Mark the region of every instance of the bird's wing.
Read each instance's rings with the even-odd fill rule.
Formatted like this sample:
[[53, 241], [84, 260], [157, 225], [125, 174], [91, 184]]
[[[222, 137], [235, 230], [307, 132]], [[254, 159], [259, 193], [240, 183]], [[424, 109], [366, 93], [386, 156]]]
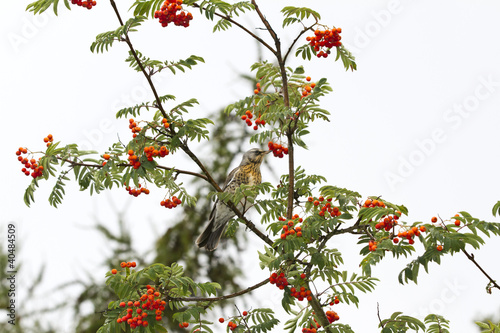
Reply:
[[226, 179], [223, 187], [222, 190], [225, 191], [228, 186], [232, 181], [235, 177], [238, 171], [239, 171], [239, 167], [236, 167], [230, 172]]

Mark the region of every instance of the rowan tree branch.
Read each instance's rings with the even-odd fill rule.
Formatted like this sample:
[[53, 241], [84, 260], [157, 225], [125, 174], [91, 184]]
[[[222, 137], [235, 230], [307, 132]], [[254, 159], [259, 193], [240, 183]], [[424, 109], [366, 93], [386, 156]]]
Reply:
[[247, 293], [252, 291], [270, 282], [268, 277], [262, 281], [248, 288], [239, 291], [232, 294], [225, 295], [214, 297], [181, 297], [167, 298], [171, 301], [194, 302], [204, 302], [206, 301], [211, 302], [215, 302], [229, 299], [240, 296]]
[[[194, 176], [202, 179], [207, 180], [206, 176], [202, 174], [190, 171], [177, 169], [176, 168], [172, 168], [160, 165], [156, 165], [155, 169], [156, 168], [166, 170], [175, 170], [176, 173], [180, 174], [184, 174]], [[105, 166], [98, 164], [94, 164], [79, 162], [67, 159], [62, 158], [58, 156], [56, 156], [57, 159], [62, 161], [71, 165], [71, 167], [78, 166], [90, 167], [98, 169], [102, 168]], [[121, 167], [131, 167], [133, 166], [127, 163], [118, 163], [120, 164], [116, 164], [116, 166]]]
[[[158, 94], [155, 86], [152, 81], [150, 73], [147, 72], [132, 44], [127, 32], [124, 33], [125, 38], [124, 40], [128, 46], [135, 60], [145, 77], [154, 95], [157, 106], [160, 111], [165, 118], [167, 118], [167, 114], [163, 107], [161, 100]], [[109, 0], [117, 17], [121, 26], [125, 25], [124, 24], [114, 0]]]

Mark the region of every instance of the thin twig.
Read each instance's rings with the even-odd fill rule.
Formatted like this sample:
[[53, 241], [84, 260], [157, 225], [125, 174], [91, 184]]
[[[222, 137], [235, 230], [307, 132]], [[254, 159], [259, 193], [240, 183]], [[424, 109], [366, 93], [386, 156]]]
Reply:
[[379, 304], [377, 301], [377, 314], [380, 324], [381, 328], [384, 328], [385, 325], [383, 324], [380, 316], [379, 308]]
[[489, 285], [491, 285], [496, 288], [500, 290], [500, 287], [495, 280], [494, 281], [481, 266], [476, 262], [473, 254], [469, 254], [465, 249], [460, 250], [466, 255], [468, 259], [472, 261], [479, 270], [488, 278], [490, 282]]
[[237, 297], [252, 291], [268, 283], [269, 283], [269, 278], [267, 278], [253, 286], [250, 287], [243, 290], [241, 290], [232, 294], [214, 297], [180, 297], [170, 298], [168, 299], [172, 301], [191, 302], [213, 302], [220, 301]]
[[[214, 15], [219, 17], [237, 26], [241, 29], [243, 30], [256, 40], [263, 45], [268, 49], [274, 54], [276, 54], [276, 50], [275, 50], [268, 44], [262, 39], [253, 33], [245, 27], [230, 17], [229, 16], [220, 14], [221, 13], [214, 12]], [[191, 6], [204, 10], [206, 10], [196, 3], [195, 3]]]
[[[181, 174], [185, 174], [197, 177], [202, 179], [207, 180], [207, 177], [204, 175], [199, 173], [167, 167], [160, 165], [156, 165], [156, 168], [167, 170], [175, 170], [176, 173]], [[99, 169], [104, 167], [103, 165], [97, 164], [92, 164], [74, 161], [66, 159], [64, 159], [58, 156], [56, 156], [56, 158], [71, 165], [71, 167], [79, 166], [90, 167]], [[116, 166], [121, 167], [131, 167], [133, 166], [127, 163], [119, 163], [121, 164], [116, 164]]]

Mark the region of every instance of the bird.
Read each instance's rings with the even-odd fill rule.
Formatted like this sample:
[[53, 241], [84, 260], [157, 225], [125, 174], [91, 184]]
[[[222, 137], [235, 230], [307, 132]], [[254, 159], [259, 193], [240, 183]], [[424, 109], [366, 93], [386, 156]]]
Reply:
[[[236, 189], [243, 185], [256, 185], [260, 184], [262, 179], [260, 169], [263, 159], [271, 150], [261, 150], [257, 148], [253, 148], [246, 152], [243, 156], [240, 164], [229, 173], [221, 190], [226, 193], [235, 193]], [[204, 248], [210, 252], [216, 249], [223, 232], [229, 220], [236, 215], [232, 209], [225, 203], [217, 199], [214, 205], [210, 215], [208, 224], [195, 242], [199, 248]], [[247, 207], [245, 197], [237, 206], [239, 211], [244, 212]]]

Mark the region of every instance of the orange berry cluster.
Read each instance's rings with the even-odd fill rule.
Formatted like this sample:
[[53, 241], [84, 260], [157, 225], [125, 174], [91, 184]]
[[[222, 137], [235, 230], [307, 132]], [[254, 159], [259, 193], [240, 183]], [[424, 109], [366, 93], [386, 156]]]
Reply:
[[365, 208], [381, 207], [383, 208], [386, 206], [384, 202], [376, 199], [372, 200], [373, 199], [367, 199], [364, 203], [362, 207]]
[[162, 9], [155, 12], [154, 17], [159, 19], [159, 21], [162, 27], [166, 27], [168, 24], [173, 22], [177, 26], [189, 27], [189, 22], [193, 17], [191, 13], [185, 12], [182, 8], [183, 0], [166, 0], [161, 8]]
[[[282, 233], [280, 237], [281, 239], [285, 239], [289, 236], [291, 235], [295, 235], [298, 237], [302, 237], [302, 230], [300, 226], [293, 227], [296, 223], [300, 223], [304, 220], [303, 219], [298, 217], [300, 216], [296, 214], [287, 223], [283, 225], [282, 229]], [[286, 222], [286, 219], [283, 217], [279, 217], [278, 220], [282, 222]]]
[[167, 198], [166, 200], [162, 200], [160, 203], [160, 205], [166, 208], [170, 209], [175, 208], [183, 202], [175, 196], [174, 195], [171, 199]]
[[150, 190], [146, 188], [143, 188], [141, 184], [140, 183], [138, 188], [131, 188], [131, 186], [127, 186], [125, 189], [129, 192], [129, 194], [134, 196], [135, 197], [136, 197], [143, 193], [147, 195], [150, 193]]
[[89, 1], [75, 0], [71, 0], [71, 3], [76, 5], [79, 6], [89, 9], [92, 9], [95, 5], [96, 7], [96, 1]]
[[273, 273], [272, 273], [269, 279], [271, 284], [276, 284], [277, 287], [281, 290], [285, 289], [286, 286], [288, 286], [288, 282], [283, 272], [282, 271], [279, 275], [275, 272]]
[[297, 290], [297, 288], [293, 287], [290, 289], [291, 295], [300, 301], [302, 301], [305, 299], [307, 299], [307, 301], [312, 301], [311, 290], [308, 290], [306, 287], [302, 286]]
[[369, 251], [371, 252], [376, 250], [377, 248], [377, 242], [373, 240], [370, 240], [369, 243]]
[[332, 217], [340, 216], [341, 212], [338, 207], [334, 206], [331, 205], [332, 198], [327, 198], [325, 203], [325, 199], [322, 195], [316, 199], [313, 197], [308, 197], [308, 201], [313, 203], [314, 206], [320, 207], [319, 215], [326, 218], [327, 215], [330, 215]]
[[124, 268], [128, 267], [129, 268], [135, 268], [136, 266], [136, 262], [121, 262], [120, 265], [120, 267]]
[[144, 319], [148, 316], [148, 311], [154, 312], [156, 321], [161, 321], [163, 312], [165, 309], [166, 302], [160, 299], [161, 295], [154, 287], [147, 285], [147, 292], [141, 296], [139, 300], [135, 301], [122, 302], [118, 305], [122, 308], [127, 307], [125, 315], [117, 319], [117, 323], [125, 323], [129, 325], [131, 329], [141, 326], [146, 328], [148, 325], [148, 321]]
[[414, 238], [420, 236], [421, 232], [423, 232], [427, 231], [426, 227], [425, 226], [421, 226], [419, 227], [415, 226], [411, 228], [411, 229], [398, 232], [397, 237], [393, 238], [393, 241], [396, 245], [399, 241], [398, 237], [401, 238], [406, 238], [408, 241], [410, 245], [414, 244]]
[[339, 301], [338, 296], [335, 296], [333, 301], [330, 302], [330, 306], [333, 306], [334, 304], [338, 304], [340, 303], [340, 299]]
[[319, 30], [315, 30], [313, 36], [306, 37], [306, 39], [313, 48], [316, 53], [317, 57], [322, 57], [326, 58], [330, 53], [331, 48], [340, 46], [343, 44], [340, 42], [341, 38], [340, 33], [342, 32], [341, 28], [332, 28], [334, 29]]
[[139, 127], [138, 126], [134, 119], [132, 118], [130, 119], [129, 120], [129, 130], [130, 128], [133, 134], [133, 138], [136, 138], [138, 133], [143, 129]]
[[130, 165], [132, 165], [134, 169], [138, 169], [141, 165], [140, 160], [139, 162], [139, 157], [135, 155], [133, 150], [131, 148], [128, 152], [129, 157], [128, 158]]
[[169, 150], [164, 146], [161, 146], [159, 150], [154, 147], [154, 146], [144, 147], [144, 152], [146, 155], [148, 161], [153, 161], [153, 158], [156, 157], [164, 157], [169, 154]]
[[334, 311], [328, 310], [330, 311], [326, 311], [326, 316], [330, 323], [332, 323], [339, 320], [339, 318], [338, 314]]
[[386, 217], [380, 222], [378, 222], [375, 226], [376, 229], [381, 230], [379, 229], [383, 229], [386, 231], [390, 231], [394, 226], [398, 224], [399, 215], [390, 215]]
[[163, 118], [162, 121], [163, 125], [165, 128], [169, 128], [170, 126], [170, 124], [169, 124], [167, 119], [165, 118]]
[[49, 134], [48, 136], [43, 139], [46, 144], [47, 148], [48, 147], [52, 144], [53, 140], [53, 138], [52, 134]]
[[20, 161], [23, 165], [24, 167], [20, 170], [27, 176], [31, 175], [34, 178], [41, 177], [43, 173], [43, 166], [38, 166], [37, 161], [33, 158], [32, 157], [29, 161], [28, 158], [24, 158], [20, 155], [27, 153], [27, 149], [22, 147], [21, 147], [16, 151], [16, 155], [18, 156], [18, 161]]
[[[317, 329], [321, 328], [321, 326], [313, 317], [314, 325], [312, 322], [309, 327], [310, 328], [304, 328], [302, 329], [302, 333], [316, 333], [317, 331]], [[338, 314], [334, 311], [329, 310], [325, 313], [327, 317], [327, 318], [329, 321], [329, 323], [332, 323], [338, 320], [339, 320], [339, 318]]]
[[284, 156], [284, 154], [288, 154], [288, 148], [286, 147], [284, 147], [280, 144], [276, 143], [272, 141], [269, 141], [268, 146], [269, 150], [271, 150], [272, 151], [274, 156], [276, 157], [283, 158]]
[[254, 89], [254, 94], [259, 94], [261, 91], [261, 85], [258, 81], [256, 84], [256, 89]]
[[[253, 124], [252, 119], [254, 115], [253, 114], [250, 110], [245, 111], [245, 115], [242, 115], [241, 118], [244, 122], [245, 121], [248, 126], [252, 126]], [[253, 127], [254, 130], [257, 130], [259, 126], [263, 126], [266, 124], [265, 120], [261, 120], [260, 116], [260, 114], [256, 120], [255, 119], [255, 124]]]
[[[301, 99], [308, 96], [312, 94], [312, 90], [315, 88], [316, 84], [313, 82], [311, 83], [306, 85], [302, 87]], [[309, 77], [306, 77], [306, 81], [311, 81], [311, 77], [307, 76]]]
[[228, 326], [231, 331], [235, 330], [238, 326], [238, 324], [232, 321], [229, 321], [227, 326]]
[[181, 322], [183, 323], [179, 323], [179, 327], [181, 328], [185, 328], [189, 327], [189, 323], [187, 322]]

